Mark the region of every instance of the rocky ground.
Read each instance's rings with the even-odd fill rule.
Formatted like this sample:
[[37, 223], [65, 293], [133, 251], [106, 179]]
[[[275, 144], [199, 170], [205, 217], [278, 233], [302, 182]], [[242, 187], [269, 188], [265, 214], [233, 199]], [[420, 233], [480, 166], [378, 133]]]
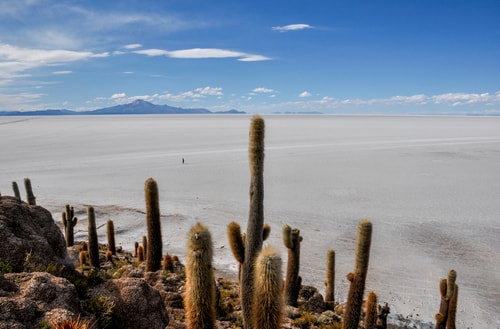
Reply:
[[[113, 256], [106, 256], [107, 245], [100, 245], [101, 270], [97, 271], [80, 264], [79, 255], [84, 243], [78, 240], [73, 247], [66, 248], [63, 234], [52, 218], [51, 213], [39, 206], [33, 206], [12, 197], [0, 197], [0, 283], [0, 329], [55, 328], [57, 323], [80, 317], [92, 324], [94, 328], [186, 328], [183, 301], [185, 278], [183, 263], [174, 258], [173, 269], [154, 272], [145, 272], [143, 263], [132, 253], [120, 250]], [[326, 304], [322, 295], [314, 287], [302, 286], [297, 307], [287, 306], [282, 328], [340, 328], [343, 305]], [[220, 273], [217, 282], [217, 328], [241, 328], [242, 319], [238, 294], [238, 283]], [[398, 327], [389, 325], [389, 328], [432, 328], [428, 325], [410, 323], [401, 318]]]

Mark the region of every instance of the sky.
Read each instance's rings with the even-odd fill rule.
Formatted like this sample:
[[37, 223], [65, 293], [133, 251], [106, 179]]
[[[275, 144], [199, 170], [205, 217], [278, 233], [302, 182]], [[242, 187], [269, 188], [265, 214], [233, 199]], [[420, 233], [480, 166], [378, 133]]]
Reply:
[[317, 0], [251, 0], [122, 0], [118, 1], [50, 0], [1, 0], [0, 5], [0, 110], [22, 110], [56, 109], [89, 110], [128, 103], [141, 99], [154, 103], [189, 108], [206, 108], [214, 111], [236, 109], [252, 113], [292, 112], [417, 114], [483, 114], [500, 115], [500, 0], [361, 0], [357, 1]]

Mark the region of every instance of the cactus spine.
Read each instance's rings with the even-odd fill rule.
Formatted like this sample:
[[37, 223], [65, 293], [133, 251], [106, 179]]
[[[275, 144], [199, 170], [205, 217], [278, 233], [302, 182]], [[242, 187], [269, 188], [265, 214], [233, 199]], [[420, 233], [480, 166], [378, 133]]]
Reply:
[[377, 295], [372, 291], [368, 293], [368, 294], [365, 306], [366, 309], [365, 314], [365, 329], [375, 329], [376, 327], [377, 313]]
[[280, 255], [271, 247], [266, 247], [260, 254], [256, 260], [255, 267], [255, 285], [260, 288], [254, 290], [253, 300], [252, 322], [253, 328], [266, 329], [277, 329], [281, 328], [283, 304], [283, 291], [282, 268], [282, 261]]
[[187, 246], [186, 273], [186, 281], [184, 303], [186, 311], [186, 323], [188, 329], [215, 329], [215, 283], [213, 269], [211, 265], [213, 256], [213, 247], [210, 233], [204, 225], [197, 223], [189, 233]]
[[65, 205], [65, 212], [62, 213], [62, 222], [65, 228], [65, 233], [66, 243], [67, 247], [70, 247], [74, 245], [74, 227], [76, 226], [78, 218], [74, 216], [74, 208], [69, 205]]
[[19, 188], [17, 182], [13, 181], [12, 184], [12, 186], [15, 198], [19, 200], [21, 200], [21, 198]]
[[285, 225], [282, 230], [283, 236], [283, 242], [288, 250], [288, 259], [286, 275], [285, 286], [284, 288], [285, 292], [285, 298], [287, 305], [293, 306], [297, 307], [297, 300], [300, 290], [301, 278], [299, 277], [300, 261], [300, 245], [302, 238], [298, 229], [293, 229], [289, 226]]
[[96, 226], [96, 222], [94, 208], [91, 206], [87, 206], [88, 228], [88, 243], [90, 263], [91, 266], [99, 270], [100, 269], [99, 252], [97, 232]]
[[114, 228], [114, 224], [112, 220], [110, 219], [108, 219], [106, 225], [106, 230], [108, 242], [108, 249], [111, 253], [112, 255], [116, 255], [115, 237]]
[[329, 303], [333, 303], [334, 301], [335, 285], [334, 287], [335, 275], [335, 252], [332, 248], [327, 251], [327, 255], [326, 278], [325, 283], [326, 289], [325, 298], [325, 302]]
[[367, 220], [362, 220], [358, 226], [358, 232], [356, 250], [355, 268], [353, 273], [349, 273], [347, 277], [351, 282], [348, 294], [348, 297], [341, 329], [357, 329], [359, 322], [364, 291], [369, 259], [369, 255], [371, 242], [372, 226], [371, 222]]
[[146, 212], [148, 239], [148, 245], [146, 251], [146, 271], [156, 271], [161, 268], [162, 254], [162, 241], [161, 230], [160, 213], [159, 202], [158, 187], [156, 181], [152, 178], [146, 179], [145, 186]]

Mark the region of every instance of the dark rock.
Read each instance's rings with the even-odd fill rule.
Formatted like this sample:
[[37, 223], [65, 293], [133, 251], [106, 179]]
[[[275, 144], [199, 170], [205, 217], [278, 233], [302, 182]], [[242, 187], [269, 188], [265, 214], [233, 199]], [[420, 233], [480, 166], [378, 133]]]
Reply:
[[0, 258], [4, 263], [9, 264], [12, 268], [13, 272], [34, 271], [38, 271], [45, 270], [49, 264], [58, 265], [66, 263], [66, 247], [64, 238], [61, 231], [54, 221], [49, 211], [39, 206], [33, 206], [15, 198], [4, 196], [0, 198], [0, 242]]

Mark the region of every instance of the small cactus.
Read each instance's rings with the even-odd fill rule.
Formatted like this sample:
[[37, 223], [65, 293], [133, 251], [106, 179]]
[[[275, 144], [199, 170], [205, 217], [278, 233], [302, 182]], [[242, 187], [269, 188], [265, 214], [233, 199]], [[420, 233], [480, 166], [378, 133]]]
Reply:
[[377, 295], [372, 291], [368, 293], [367, 299], [365, 305], [365, 329], [376, 329], [377, 313]]
[[236, 260], [241, 264], [244, 262], [245, 251], [245, 247], [243, 241], [240, 226], [237, 222], [232, 222], [227, 226], [227, 231], [230, 248]]
[[296, 229], [292, 229], [289, 225], [285, 225], [282, 230], [283, 236], [283, 242], [288, 250], [288, 259], [285, 284], [284, 290], [286, 303], [291, 306], [298, 307], [297, 301], [300, 289], [299, 273], [300, 265], [300, 245], [302, 238], [300, 235], [300, 230]]
[[139, 246], [137, 250], [137, 259], [139, 263], [145, 262], [144, 261], [144, 251], [143, 246]]
[[159, 200], [158, 187], [156, 181], [152, 178], [148, 178], [145, 183], [146, 214], [148, 237], [148, 245], [146, 251], [146, 271], [151, 272], [155, 272], [161, 268], [162, 254], [162, 241]]
[[358, 226], [358, 232], [356, 248], [356, 255], [354, 272], [348, 274], [347, 278], [351, 282], [342, 325], [342, 329], [357, 329], [358, 327], [360, 317], [364, 291], [369, 259], [369, 255], [371, 242], [372, 226], [371, 222], [367, 220], [362, 220]]
[[456, 314], [457, 310], [458, 292], [459, 288], [457, 284], [455, 284], [454, 289], [454, 293], [449, 302], [448, 315], [446, 324], [446, 328], [449, 329], [455, 329], [456, 327]]
[[253, 328], [266, 329], [280, 329], [283, 318], [283, 290], [282, 267], [282, 260], [279, 254], [271, 247], [266, 247], [260, 254], [256, 260], [255, 267], [255, 285], [259, 288], [254, 290], [253, 301], [252, 322]]
[[216, 292], [215, 283], [212, 265], [213, 251], [213, 247], [210, 233], [204, 225], [197, 223], [189, 232], [187, 245], [186, 274], [186, 280], [184, 302], [186, 313], [186, 323], [188, 329], [215, 329], [215, 299]]
[[108, 262], [113, 262], [113, 257], [112, 259], [113, 254], [112, 254], [111, 250], [107, 250], [105, 254], [105, 261]]
[[65, 228], [65, 235], [66, 243], [67, 247], [70, 247], [74, 245], [74, 227], [76, 226], [78, 219], [74, 215], [74, 208], [68, 204], [65, 206], [65, 210], [62, 214], [62, 222]]
[[138, 250], [139, 244], [136, 240], [134, 243], [134, 257], [137, 258], [138, 256]]
[[12, 184], [12, 186], [15, 198], [19, 200], [21, 200], [21, 197], [19, 189], [17, 182], [13, 181]]
[[31, 182], [29, 178], [25, 178], [24, 181], [26, 192], [27, 197], [27, 201], [29, 205], [36, 205], [36, 198], [33, 193], [32, 188]]
[[97, 232], [96, 226], [96, 222], [94, 208], [91, 206], [87, 206], [88, 228], [88, 238], [90, 265], [99, 270], [100, 268], [99, 252]]
[[84, 250], [83, 250], [79, 252], [79, 259], [80, 265], [82, 268], [88, 265], [88, 252]]
[[174, 266], [173, 262], [172, 257], [170, 254], [166, 254], [163, 259], [163, 270], [172, 273], [174, 272]]
[[108, 249], [111, 253], [112, 255], [116, 255], [115, 237], [114, 228], [114, 224], [112, 220], [110, 219], [108, 219], [106, 225], [106, 230], [108, 242]]
[[332, 248], [327, 251], [327, 257], [326, 276], [325, 285], [326, 289], [325, 298], [325, 302], [334, 302], [335, 284], [334, 285], [335, 279], [335, 252]]

